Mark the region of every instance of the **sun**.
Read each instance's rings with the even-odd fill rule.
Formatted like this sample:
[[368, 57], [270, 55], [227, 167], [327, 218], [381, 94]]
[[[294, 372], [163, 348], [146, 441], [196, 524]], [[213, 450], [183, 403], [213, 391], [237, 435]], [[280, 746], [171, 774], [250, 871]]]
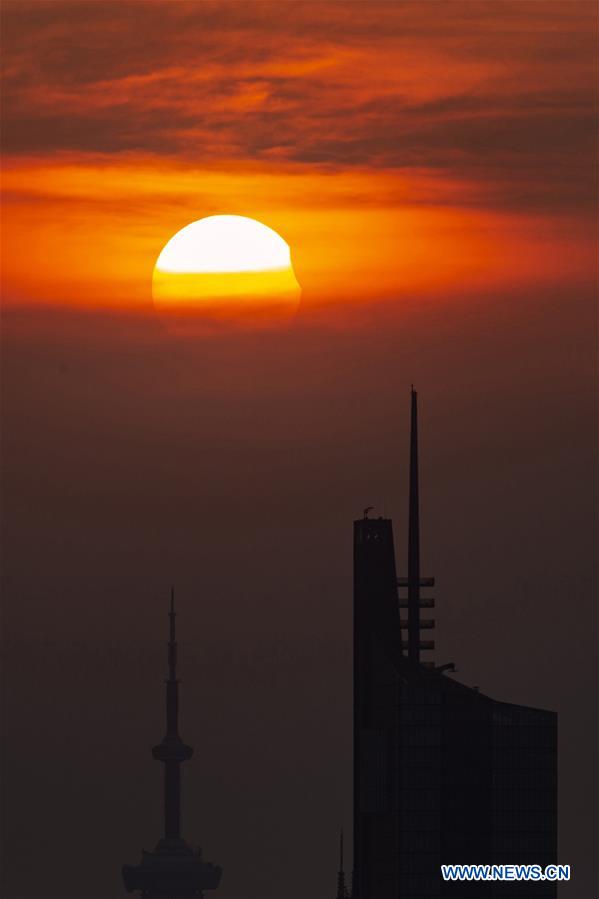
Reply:
[[214, 215], [192, 222], [181, 229], [165, 244], [156, 261], [152, 281], [152, 295], [157, 309], [168, 314], [171, 321], [187, 328], [191, 325], [224, 324], [268, 327], [289, 319], [298, 308], [301, 290], [293, 269], [290, 247], [276, 231], [253, 218], [237, 215]]

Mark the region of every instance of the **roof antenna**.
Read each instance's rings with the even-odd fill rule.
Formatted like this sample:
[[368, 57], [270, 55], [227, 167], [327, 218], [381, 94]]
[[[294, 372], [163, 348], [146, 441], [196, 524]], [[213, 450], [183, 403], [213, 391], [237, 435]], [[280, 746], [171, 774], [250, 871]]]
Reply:
[[337, 888], [336, 899], [348, 899], [348, 892], [346, 887], [344, 869], [344, 845], [343, 828], [340, 829], [340, 847], [339, 868], [337, 880]]
[[418, 663], [420, 657], [420, 557], [419, 534], [419, 499], [417, 393], [411, 384], [411, 419], [410, 452], [409, 503], [408, 567], [408, 625], [409, 661]]

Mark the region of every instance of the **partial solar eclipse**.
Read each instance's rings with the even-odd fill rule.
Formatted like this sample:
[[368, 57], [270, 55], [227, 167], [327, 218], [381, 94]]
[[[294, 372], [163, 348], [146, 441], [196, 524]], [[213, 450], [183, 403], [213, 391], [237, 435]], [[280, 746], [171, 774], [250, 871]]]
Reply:
[[152, 282], [152, 293], [156, 309], [171, 314], [170, 318], [187, 328], [194, 323], [199, 325], [211, 323], [267, 327], [279, 324], [291, 317], [298, 307], [301, 290], [293, 269], [289, 245], [277, 232], [255, 219], [237, 215], [214, 215], [195, 221], [178, 231], [164, 246], [155, 264]]

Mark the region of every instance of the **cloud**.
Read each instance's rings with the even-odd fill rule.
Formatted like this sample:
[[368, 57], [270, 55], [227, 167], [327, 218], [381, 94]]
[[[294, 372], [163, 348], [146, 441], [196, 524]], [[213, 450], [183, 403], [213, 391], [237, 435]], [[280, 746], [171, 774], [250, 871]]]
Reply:
[[5, 10], [4, 147], [7, 154], [54, 154], [61, 151], [120, 154], [132, 151], [168, 155], [205, 165], [228, 159], [302, 163], [310, 166], [437, 169], [478, 186], [478, 203], [493, 197], [504, 206], [574, 207], [589, 204], [588, 181], [594, 158], [592, 130], [597, 101], [592, 72], [594, 57], [593, 10], [585, 3], [437, 3], [432, 17], [430, 4], [348, 4], [326, 3], [261, 4], [229, 3], [14, 3]]

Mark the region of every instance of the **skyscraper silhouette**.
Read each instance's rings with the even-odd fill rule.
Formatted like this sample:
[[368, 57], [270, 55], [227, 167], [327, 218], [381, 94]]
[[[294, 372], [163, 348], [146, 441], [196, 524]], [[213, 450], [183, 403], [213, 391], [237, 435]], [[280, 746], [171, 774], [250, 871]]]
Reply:
[[[421, 639], [421, 631], [434, 628], [434, 620], [421, 618], [421, 610], [434, 608], [434, 599], [421, 597], [420, 588], [434, 586], [434, 579], [420, 575], [417, 395], [412, 388], [408, 550], [408, 577], [397, 579], [392, 521], [365, 517], [354, 522], [354, 854], [353, 899], [433, 899], [445, 896], [492, 897], [505, 895], [556, 897], [556, 885], [550, 881], [506, 884], [496, 881], [460, 883], [442, 881], [440, 864], [555, 864], [557, 845], [557, 722], [555, 713], [496, 701], [446, 675], [454, 666], [420, 661], [420, 652], [434, 649], [434, 641]], [[407, 589], [407, 598], [399, 599], [398, 588]], [[400, 608], [407, 610], [407, 619], [400, 618]]]
[[161, 743], [153, 747], [152, 756], [164, 764], [164, 834], [153, 852], [142, 851], [142, 862], [136, 866], [124, 865], [122, 869], [124, 883], [128, 892], [140, 891], [143, 899], [188, 899], [201, 896], [204, 889], [218, 888], [222, 871], [220, 867], [204, 862], [199, 849], [194, 850], [182, 839], [180, 829], [180, 764], [192, 757], [193, 749], [182, 741], [178, 729], [178, 709], [177, 646], [175, 628], [174, 596], [171, 591], [170, 620], [170, 639], [168, 645], [168, 677], [166, 681], [166, 733]]

